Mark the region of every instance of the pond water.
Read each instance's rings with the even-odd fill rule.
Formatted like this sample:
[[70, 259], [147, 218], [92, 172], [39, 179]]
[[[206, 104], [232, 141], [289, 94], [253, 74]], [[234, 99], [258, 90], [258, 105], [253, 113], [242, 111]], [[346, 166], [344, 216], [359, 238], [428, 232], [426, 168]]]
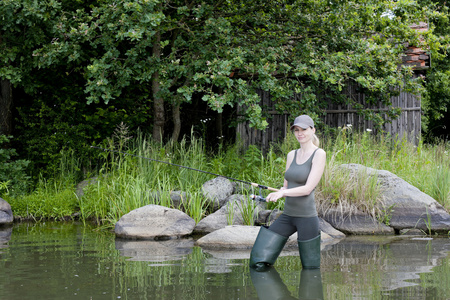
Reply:
[[8, 228], [0, 227], [0, 300], [32, 299], [243, 299], [450, 299], [450, 239], [446, 237], [437, 238], [397, 237], [348, 237], [333, 245], [329, 245], [322, 250], [322, 266], [320, 270], [302, 270], [298, 256], [289, 255], [280, 257], [270, 272], [258, 273], [248, 269], [249, 251], [214, 252], [195, 247], [192, 239], [165, 241], [133, 241], [117, 240], [112, 232], [101, 231], [90, 225], [75, 222], [63, 223], [20, 223]]

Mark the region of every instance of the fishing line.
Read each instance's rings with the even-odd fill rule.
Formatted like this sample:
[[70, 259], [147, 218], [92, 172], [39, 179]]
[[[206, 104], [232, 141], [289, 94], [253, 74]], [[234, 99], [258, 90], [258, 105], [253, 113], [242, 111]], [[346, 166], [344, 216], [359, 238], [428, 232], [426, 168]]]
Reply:
[[274, 188], [273, 188], [255, 183], [250, 182], [230, 177], [198, 169], [169, 162], [150, 158], [123, 152], [116, 150], [106, 149], [101, 147], [93, 146], [89, 146], [92, 148], [99, 149], [105, 151], [112, 152], [124, 155], [128, 155], [130, 156], [148, 160], [166, 164], [169, 165], [187, 169], [207, 174], [211, 175], [225, 178], [230, 180], [248, 184], [261, 189], [267, 189], [275, 192], [279, 190]]

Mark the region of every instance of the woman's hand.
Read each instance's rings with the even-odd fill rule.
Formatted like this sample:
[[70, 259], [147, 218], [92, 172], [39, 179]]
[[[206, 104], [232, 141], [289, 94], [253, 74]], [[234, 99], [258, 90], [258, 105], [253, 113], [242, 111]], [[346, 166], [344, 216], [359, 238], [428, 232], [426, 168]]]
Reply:
[[274, 192], [269, 194], [266, 198], [266, 201], [269, 202], [275, 202], [279, 199], [284, 197], [284, 195], [283, 191], [287, 189], [284, 187], [282, 187], [278, 192]]

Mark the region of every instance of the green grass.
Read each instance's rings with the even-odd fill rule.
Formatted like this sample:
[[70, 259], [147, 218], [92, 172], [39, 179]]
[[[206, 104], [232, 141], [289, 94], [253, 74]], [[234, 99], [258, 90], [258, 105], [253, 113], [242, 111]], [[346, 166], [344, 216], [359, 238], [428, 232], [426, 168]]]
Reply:
[[[76, 197], [74, 193], [74, 173], [82, 168], [72, 152], [68, 152], [61, 161], [61, 176], [47, 182], [42, 180], [35, 192], [26, 196], [15, 198], [5, 198], [11, 205], [16, 216], [39, 218], [61, 218], [79, 212], [83, 220], [95, 220], [108, 227], [113, 226], [125, 213], [148, 204], [156, 204], [171, 207], [170, 192], [182, 191], [187, 194], [180, 208], [197, 222], [211, 211], [209, 204], [202, 195], [202, 184], [214, 177], [207, 174], [152, 161], [144, 158], [150, 158], [160, 160], [277, 188], [282, 186], [286, 155], [289, 151], [298, 147], [298, 143], [291, 134], [281, 143], [273, 145], [264, 156], [256, 146], [252, 146], [243, 152], [238, 144], [220, 147], [213, 155], [205, 149], [203, 141], [192, 136], [184, 139], [179, 143], [157, 144], [141, 135], [133, 139], [129, 138], [126, 128], [119, 128], [114, 137], [102, 147], [125, 152], [131, 156], [104, 151], [98, 151], [98, 159], [103, 162], [99, 168], [97, 182], [86, 187], [82, 197]], [[341, 128], [321, 136], [322, 147], [327, 151], [327, 164], [324, 175], [316, 191], [319, 211], [339, 207], [347, 211], [360, 210], [373, 215], [387, 223], [389, 208], [380, 206], [377, 178], [366, 174], [352, 176], [340, 167], [341, 164], [354, 163], [377, 169], [389, 170], [434, 198], [448, 210], [450, 206], [450, 173], [449, 144], [426, 145], [420, 142], [417, 147], [404, 140], [399, 140], [389, 137], [374, 136], [369, 133], [353, 133], [350, 128]], [[245, 204], [242, 208], [247, 224], [252, 222], [251, 206]], [[275, 204], [270, 204], [270, 208], [283, 209], [284, 202], [280, 201]]]
[[45, 219], [54, 219], [58, 220], [70, 218], [78, 209], [78, 203], [74, 190], [74, 186], [67, 183], [51, 181], [46, 181], [41, 179], [36, 189], [33, 193], [24, 196], [11, 198], [5, 196], [5, 200], [9, 202], [13, 211], [14, 216], [23, 219], [32, 219], [36, 220]]

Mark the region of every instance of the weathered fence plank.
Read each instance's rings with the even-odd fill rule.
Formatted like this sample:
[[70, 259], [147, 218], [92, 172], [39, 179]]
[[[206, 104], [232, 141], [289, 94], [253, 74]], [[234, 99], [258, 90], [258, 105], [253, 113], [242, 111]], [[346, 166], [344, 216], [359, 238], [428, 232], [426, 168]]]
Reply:
[[[420, 137], [421, 129], [421, 101], [419, 96], [401, 91], [399, 95], [391, 98], [391, 106], [400, 109], [401, 113], [399, 117], [391, 121], [387, 121], [382, 125], [380, 129], [375, 128], [373, 121], [364, 119], [364, 116], [358, 114], [358, 111], [349, 104], [333, 103], [327, 100], [325, 96], [319, 97], [319, 101], [328, 101], [328, 105], [325, 111], [324, 124], [334, 128], [347, 126], [351, 124], [353, 130], [359, 131], [372, 130], [375, 135], [381, 131], [387, 133], [399, 139], [406, 138], [411, 142], [417, 144]], [[239, 123], [237, 127], [237, 136], [246, 148], [250, 145], [256, 145], [261, 148], [264, 152], [269, 149], [271, 143], [280, 141], [286, 136], [289, 126], [288, 122], [289, 114], [276, 112], [269, 92], [260, 91], [261, 104], [264, 113], [268, 115], [268, 121], [269, 125], [267, 129], [263, 131], [250, 128], [248, 122]], [[390, 107], [381, 105], [380, 103], [373, 105], [367, 103], [365, 95], [357, 91], [356, 85], [349, 85], [345, 93], [356, 102], [363, 105], [364, 108], [381, 112], [388, 111]], [[242, 115], [242, 108], [238, 107], [238, 115]], [[383, 114], [385, 121], [388, 115]], [[295, 95], [299, 99], [302, 95]]]

